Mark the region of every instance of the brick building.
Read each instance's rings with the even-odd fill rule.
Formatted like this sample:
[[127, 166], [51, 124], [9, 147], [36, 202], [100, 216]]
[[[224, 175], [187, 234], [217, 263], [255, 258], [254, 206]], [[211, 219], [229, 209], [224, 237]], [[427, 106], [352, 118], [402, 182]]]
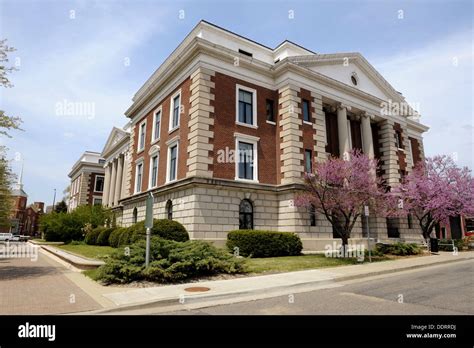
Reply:
[[[428, 128], [419, 122], [419, 115], [409, 107], [401, 93], [397, 92], [359, 53], [319, 54], [286, 40], [273, 49], [206, 22], [201, 21], [136, 93], [126, 115], [130, 120], [129, 151], [123, 156], [130, 162], [122, 172], [123, 183], [120, 198], [115, 197], [114, 205], [120, 221], [126, 226], [144, 219], [146, 193], [151, 190], [154, 195], [154, 213], [157, 218], [173, 218], [184, 224], [192, 238], [209, 240], [221, 244], [225, 242], [227, 232], [234, 229], [247, 228], [298, 232], [306, 249], [320, 250], [335, 238], [331, 226], [323, 217], [293, 206], [293, 198], [301, 185], [304, 172], [310, 171], [316, 161], [325, 161], [329, 155], [342, 156], [353, 147], [381, 161], [380, 173], [390, 187], [395, 185], [424, 157], [422, 135]], [[380, 239], [421, 238], [420, 232], [410, 219], [388, 219], [370, 216], [371, 236]], [[364, 242], [360, 220], [354, 230], [352, 240]]]
[[89, 151], [85, 151], [74, 165], [68, 175], [71, 180], [68, 204], [68, 212], [80, 205], [91, 205], [102, 204], [102, 196], [104, 188], [105, 171], [103, 166], [105, 162], [100, 153]]
[[23, 173], [23, 166], [17, 183], [13, 185], [11, 194], [12, 200], [12, 206], [10, 216], [10, 226], [0, 227], [0, 233], [9, 233], [33, 236], [37, 235], [39, 218], [44, 212], [44, 202], [35, 202], [27, 207], [28, 196], [24, 190], [22, 181]]

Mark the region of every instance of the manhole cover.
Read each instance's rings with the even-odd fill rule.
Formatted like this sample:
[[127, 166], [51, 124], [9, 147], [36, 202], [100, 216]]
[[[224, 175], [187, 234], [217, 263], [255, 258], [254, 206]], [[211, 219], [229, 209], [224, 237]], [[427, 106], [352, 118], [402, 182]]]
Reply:
[[207, 287], [188, 287], [190, 288], [186, 288], [183, 290], [190, 292], [203, 292], [208, 291], [211, 289]]

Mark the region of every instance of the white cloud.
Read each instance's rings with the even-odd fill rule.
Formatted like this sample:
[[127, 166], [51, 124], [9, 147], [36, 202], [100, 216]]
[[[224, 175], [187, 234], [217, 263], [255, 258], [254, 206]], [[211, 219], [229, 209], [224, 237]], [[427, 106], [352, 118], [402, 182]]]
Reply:
[[473, 169], [473, 135], [472, 131], [473, 119], [473, 57], [472, 30], [455, 34], [441, 39], [428, 45], [422, 46], [417, 50], [404, 52], [394, 57], [381, 57], [374, 60], [374, 67], [398, 90], [403, 93], [407, 101], [420, 104], [421, 122], [430, 126], [430, 130], [426, 133], [424, 142], [426, 155], [431, 156], [437, 154], [456, 154], [460, 165], [466, 165]]

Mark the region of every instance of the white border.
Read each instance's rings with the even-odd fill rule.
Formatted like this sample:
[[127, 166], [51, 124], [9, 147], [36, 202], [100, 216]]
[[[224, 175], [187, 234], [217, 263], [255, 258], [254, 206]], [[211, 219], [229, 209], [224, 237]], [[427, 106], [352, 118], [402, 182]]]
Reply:
[[[238, 181], [248, 182], [252, 182], [259, 183], [258, 176], [258, 142], [260, 138], [243, 134], [238, 133], [234, 133], [235, 139], [235, 150], [234, 154], [235, 170], [235, 180]], [[253, 171], [253, 179], [249, 179], [239, 178], [238, 168], [239, 166], [239, 142], [249, 143], [253, 145], [253, 156], [254, 160]]]
[[[139, 124], [138, 130], [137, 149], [137, 153], [139, 153], [143, 151], [145, 147], [146, 143], [146, 130], [147, 120], [145, 119], [140, 123]], [[141, 149], [140, 146], [141, 140], [140, 142], [141, 136], [141, 129], [144, 124], [145, 128], [144, 126], [144, 132], [143, 136], [144, 138], [143, 142], [143, 146]]]
[[[159, 161], [159, 151], [156, 151], [150, 155], [150, 159], [149, 164], [150, 162], [149, 171], [149, 178], [148, 189], [150, 189], [154, 188], [158, 186], [158, 179]], [[157, 156], [157, 172], [156, 181], [154, 185], [152, 185], [152, 179], [153, 161], [153, 157]]]
[[[257, 110], [257, 90], [242, 85], [236, 84], [236, 92], [235, 111], [236, 115], [235, 120], [236, 124], [239, 125], [251, 128], [258, 128], [257, 117], [258, 119]], [[247, 91], [248, 92], [252, 93], [252, 102], [253, 124], [248, 124], [239, 122], [239, 90]]]
[[[176, 138], [166, 144], [168, 145], [167, 158], [166, 180], [166, 183], [170, 183], [176, 181], [178, 177], [178, 172], [179, 162], [178, 164], [179, 158], [179, 138]], [[173, 147], [176, 146], [176, 175], [175, 179], [171, 180], [170, 179], [170, 172], [171, 148]]]
[[[136, 161], [135, 167], [135, 171], [134, 190], [134, 194], [136, 194], [142, 192], [143, 180], [144, 166], [144, 162], [143, 158], [140, 158], [140, 159]], [[137, 187], [138, 170], [138, 166], [141, 164], [142, 165], [142, 169], [140, 186], [140, 190], [138, 192]]]
[[[169, 125], [169, 134], [179, 128], [180, 124], [181, 108], [182, 102], [181, 89], [180, 89], [170, 97], [170, 106]], [[173, 128], [172, 125], [173, 119], [174, 101], [174, 99], [178, 96], [179, 96], [179, 100], [180, 106], [179, 104], [178, 121], [177, 126]]]
[[[153, 118], [152, 131], [151, 138], [152, 138], [151, 142], [152, 144], [160, 140], [160, 135], [163, 116], [162, 110], [162, 106], [160, 105], [153, 113]], [[158, 137], [154, 139], [155, 135], [156, 117], [156, 116], [159, 112], [160, 114], [160, 121], [158, 133]]]
[[[105, 182], [105, 175], [97, 175], [95, 176], [94, 187], [94, 191], [92, 192], [102, 192], [102, 193], [104, 192]], [[97, 179], [98, 177], [102, 177], [104, 178], [103, 187], [102, 191], [96, 191], [96, 187]]]

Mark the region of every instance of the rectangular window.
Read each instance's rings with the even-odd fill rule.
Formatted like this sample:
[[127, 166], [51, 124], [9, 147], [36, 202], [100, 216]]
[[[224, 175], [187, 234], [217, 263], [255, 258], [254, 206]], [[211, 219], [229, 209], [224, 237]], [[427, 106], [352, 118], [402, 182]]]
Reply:
[[399, 219], [397, 218], [388, 218], [390, 217], [386, 218], [387, 232], [387, 236], [390, 238], [398, 238], [400, 237], [399, 226]]
[[177, 176], [177, 160], [178, 144], [175, 144], [169, 148], [169, 160], [168, 164], [169, 170], [168, 181], [172, 181], [176, 180]]
[[102, 205], [102, 199], [100, 198], [94, 198], [93, 201], [93, 205]]
[[180, 96], [181, 98], [180, 92], [172, 99], [171, 112], [171, 117], [170, 130], [173, 130], [179, 127], [180, 113]]
[[146, 122], [144, 122], [140, 124], [139, 129], [139, 139], [138, 143], [139, 143], [138, 151], [139, 151], [143, 150], [145, 145], [146, 127]]
[[139, 163], [136, 167], [136, 180], [135, 193], [137, 193], [141, 192], [142, 183], [143, 169], [143, 163]]
[[161, 109], [154, 114], [153, 131], [153, 141], [155, 141], [159, 139], [160, 137], [161, 119]]
[[310, 109], [310, 105], [308, 100], [303, 99], [302, 101], [303, 115], [303, 120], [307, 122], [311, 122]]
[[266, 111], [267, 121], [274, 122], [275, 122], [274, 113], [274, 102], [273, 100], [267, 99], [266, 102]]
[[158, 165], [158, 155], [155, 155], [151, 157], [150, 174], [150, 176], [149, 189], [157, 186]]
[[97, 192], [103, 192], [104, 184], [104, 176], [96, 176], [95, 179], [95, 186], [94, 191]]
[[241, 179], [254, 180], [254, 155], [253, 153], [254, 149], [254, 145], [250, 143], [239, 142], [238, 153], [238, 157], [239, 161], [238, 166], [239, 168], [238, 173], [238, 177]]
[[314, 205], [311, 205], [310, 210], [310, 226], [316, 226], [316, 209]]
[[253, 94], [250, 92], [240, 89], [239, 90], [239, 117], [238, 119], [240, 123], [249, 124], [249, 125], [253, 125]]
[[402, 149], [403, 149], [403, 146], [402, 135], [401, 131], [396, 131], [396, 144], [397, 148]]
[[312, 173], [312, 151], [310, 150], [305, 150], [305, 172], [308, 173]]
[[413, 229], [413, 218], [411, 214], [408, 214], [407, 217], [408, 227], [409, 229]]

